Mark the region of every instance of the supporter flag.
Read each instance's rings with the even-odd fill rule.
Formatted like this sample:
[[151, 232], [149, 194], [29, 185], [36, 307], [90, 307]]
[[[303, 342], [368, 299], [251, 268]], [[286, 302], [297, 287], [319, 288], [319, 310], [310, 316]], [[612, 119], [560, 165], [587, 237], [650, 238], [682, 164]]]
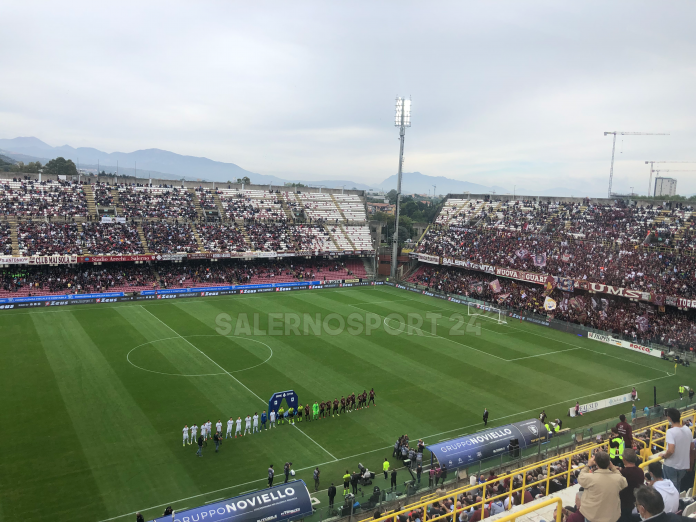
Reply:
[[546, 266], [546, 253], [541, 253], [543, 254], [536, 254], [532, 256], [533, 258], [533, 264], [536, 266], [542, 267]]
[[640, 316], [636, 319], [636, 324], [638, 328], [641, 332], [644, 332], [648, 330], [649, 326], [649, 322], [648, 317], [646, 312], [644, 315]]
[[580, 297], [574, 297], [569, 300], [569, 304], [574, 310], [578, 311], [582, 310], [582, 301], [578, 298]]
[[501, 294], [497, 299], [498, 304], [502, 304], [510, 295], [510, 293], [504, 293], [506, 294]]
[[597, 309], [597, 304], [598, 304], [594, 297], [592, 299], [591, 297], [592, 307], [593, 309]]
[[519, 258], [523, 260], [529, 256], [529, 254], [528, 250], [524, 249], [519, 249], [516, 253], [516, 254]]
[[562, 290], [568, 292], [574, 292], [574, 280], [568, 278], [560, 277], [555, 277], [556, 286]]
[[498, 279], [495, 279], [489, 283], [489, 285], [493, 293], [498, 293], [501, 291], [501, 287], [500, 283]]
[[570, 262], [571, 257], [569, 253], [563, 253], [561, 256], [561, 261], [562, 261], [566, 263]]
[[556, 301], [547, 296], [544, 302], [544, 309], [547, 311], [551, 311], [556, 309]]
[[663, 295], [659, 295], [655, 294], [653, 300], [656, 306], [662, 306], [665, 304], [665, 300]]

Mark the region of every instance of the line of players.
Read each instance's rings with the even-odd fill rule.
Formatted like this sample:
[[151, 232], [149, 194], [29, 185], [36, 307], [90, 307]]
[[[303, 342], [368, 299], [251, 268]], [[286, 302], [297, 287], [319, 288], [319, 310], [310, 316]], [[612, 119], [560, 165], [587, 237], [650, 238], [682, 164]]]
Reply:
[[[245, 428], [242, 434], [242, 420], [240, 416], [235, 422], [231, 417], [227, 422], [227, 429], [225, 438], [232, 438], [232, 428], [236, 426], [234, 438], [260, 432], [259, 420], [264, 430], [276, 427], [276, 423], [280, 424], [285, 423], [294, 424], [296, 419], [301, 423], [304, 413], [304, 419], [308, 422], [312, 420], [317, 420], [331, 416], [340, 416], [341, 412], [345, 413], [364, 408], [369, 408], [370, 402], [376, 407], [374, 387], [369, 392], [365, 391], [358, 395], [354, 393], [346, 397], [342, 396], [340, 400], [338, 398], [320, 403], [316, 401], [310, 410], [309, 404], [303, 407], [300, 403], [296, 411], [290, 406], [287, 411], [281, 406], [277, 413], [272, 409], [267, 417], [265, 409], [260, 417], [256, 411], [253, 416], [248, 416], [244, 419]], [[189, 428], [187, 424], [183, 429], [183, 446], [190, 445], [196, 442], [199, 428], [196, 424]], [[202, 439], [207, 442], [208, 438], [213, 438], [212, 424], [210, 420], [200, 426]], [[215, 425], [216, 433], [221, 439], [223, 425], [220, 419]], [[270, 428], [265, 427], [268, 419]]]

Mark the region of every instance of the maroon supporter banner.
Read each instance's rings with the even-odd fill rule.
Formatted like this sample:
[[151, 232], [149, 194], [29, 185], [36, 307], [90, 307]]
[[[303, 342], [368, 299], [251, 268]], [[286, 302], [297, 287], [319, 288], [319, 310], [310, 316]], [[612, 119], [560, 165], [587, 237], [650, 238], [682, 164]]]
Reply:
[[496, 267], [495, 274], [502, 277], [524, 281], [536, 284], [545, 284], [549, 275], [544, 274], [525, 272], [520, 270]]
[[418, 253], [417, 256], [418, 260], [422, 262], [433, 264], [440, 264], [440, 260], [438, 256], [428, 255], [429, 254]]
[[491, 274], [495, 274], [496, 267], [492, 265], [477, 263], [473, 263], [469, 261], [442, 257], [442, 265], [451, 266], [457, 266], [469, 269], [471, 270], [480, 271]]
[[676, 302], [675, 306], [679, 307], [680, 308], [696, 308], [696, 299], [676, 298]]
[[648, 302], [653, 302], [653, 295], [649, 292], [645, 292], [638, 290], [629, 289], [608, 285], [601, 283], [595, 283], [589, 282], [587, 285], [587, 290], [611, 295], [616, 295], [630, 299], [636, 299]]
[[37, 265], [60, 264], [73, 264], [79, 262], [77, 255], [66, 255], [64, 256], [26, 256], [20, 257], [4, 256], [0, 257], [0, 264], [20, 264]]
[[[187, 258], [187, 254], [151, 254], [147, 255], [134, 255], [112, 256], [79, 256], [78, 261], [74, 262], [122, 262], [145, 261], [159, 261], [178, 260]], [[188, 253], [188, 257], [192, 256]]]

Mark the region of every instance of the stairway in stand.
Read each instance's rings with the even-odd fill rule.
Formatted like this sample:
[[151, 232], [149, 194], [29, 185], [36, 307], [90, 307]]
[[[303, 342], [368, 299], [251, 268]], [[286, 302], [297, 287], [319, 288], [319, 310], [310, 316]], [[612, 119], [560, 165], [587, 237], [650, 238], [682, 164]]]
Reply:
[[341, 216], [344, 221], [348, 221], [347, 220], [338, 202], [335, 198], [333, 194], [330, 194], [330, 196], [332, 200], [337, 208]]
[[[78, 221], [76, 224], [77, 229], [81, 238], [83, 237], [84, 231], [83, 226], [82, 228], [82, 223]], [[82, 255], [86, 255], [90, 254], [82, 241], [80, 246]]]
[[339, 224], [339, 227], [343, 234], [346, 239], [351, 246], [353, 250], [357, 250], [356, 249], [355, 245], [347, 233], [345, 229], [342, 224]]
[[194, 223], [191, 223], [191, 226], [194, 237], [195, 238], [199, 248], [199, 252], [205, 252], [204, 244], [200, 236]]
[[11, 239], [12, 249], [12, 253], [15, 257], [19, 255], [18, 232], [17, 228], [18, 226], [17, 218], [14, 216], [10, 216], [8, 219], [8, 223], [10, 226]]
[[140, 238], [141, 244], [142, 244], [144, 253], [148, 255], [152, 253], [149, 251], [149, 247], [142, 226], [142, 222], [138, 222], [137, 225], [137, 231]]
[[196, 192], [193, 187], [189, 187], [187, 192], [192, 193], [194, 206], [196, 210], [198, 218], [205, 220], [205, 212], [201, 206], [200, 201]]
[[326, 232], [329, 236], [331, 239], [331, 240], [336, 248], [336, 250], [342, 250], [339, 246], [334, 236], [331, 232], [326, 224], [323, 225], [323, 226]]
[[83, 188], [87, 201], [87, 206], [88, 212], [93, 221], [99, 219], [95, 201], [93, 189], [91, 185], [84, 185]]

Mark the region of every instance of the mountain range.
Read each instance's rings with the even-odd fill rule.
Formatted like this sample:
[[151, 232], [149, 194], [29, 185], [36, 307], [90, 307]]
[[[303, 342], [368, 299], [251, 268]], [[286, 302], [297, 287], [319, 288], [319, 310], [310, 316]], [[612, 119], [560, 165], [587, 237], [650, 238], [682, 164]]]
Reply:
[[[17, 161], [29, 162], [34, 161], [46, 162], [57, 157], [71, 158], [81, 169], [96, 171], [97, 167], [107, 172], [125, 175], [166, 179], [179, 179], [222, 182], [231, 181], [247, 176], [253, 184], [282, 186], [289, 181], [275, 176], [251, 172], [233, 163], [215, 161], [204, 157], [188, 156], [160, 149], [145, 149], [127, 153], [121, 152], [108, 153], [91, 147], [74, 147], [67, 145], [54, 147], [35, 137], [19, 137], [10, 139], [0, 139], [0, 153]], [[403, 173], [402, 182], [402, 193], [432, 194], [434, 184], [438, 194], [455, 194], [468, 192], [476, 194], [488, 193], [505, 194], [512, 192], [507, 188], [496, 186], [489, 186], [437, 176], [431, 176], [417, 172]], [[386, 192], [396, 188], [397, 176], [393, 174], [380, 183], [371, 185], [348, 180], [299, 180], [303, 184], [315, 186], [355, 188], [361, 190], [382, 190]], [[518, 189], [517, 194], [552, 196], [578, 194], [578, 190], [559, 187], [545, 190], [541, 192]]]

